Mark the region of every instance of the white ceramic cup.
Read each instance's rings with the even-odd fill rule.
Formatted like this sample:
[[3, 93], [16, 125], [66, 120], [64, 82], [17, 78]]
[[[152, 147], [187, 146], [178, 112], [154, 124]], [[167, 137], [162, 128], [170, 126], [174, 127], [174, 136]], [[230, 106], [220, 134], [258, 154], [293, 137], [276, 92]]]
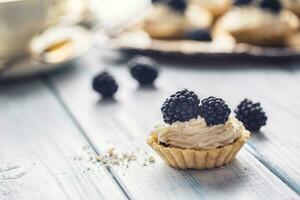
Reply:
[[29, 44], [31, 40], [35, 35], [42, 28], [46, 18], [49, 5], [49, 0], [0, 0], [0, 62], [3, 61], [12, 59], [26, 53], [28, 50]]

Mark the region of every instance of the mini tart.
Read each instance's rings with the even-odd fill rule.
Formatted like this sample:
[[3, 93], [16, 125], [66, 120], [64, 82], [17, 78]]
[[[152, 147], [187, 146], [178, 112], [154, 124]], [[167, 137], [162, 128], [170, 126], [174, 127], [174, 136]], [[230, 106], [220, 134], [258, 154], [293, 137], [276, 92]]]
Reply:
[[203, 8], [207, 9], [213, 16], [215, 18], [216, 18], [222, 15], [227, 11], [228, 11], [231, 5], [232, 1], [233, 0], [190, 0], [191, 2], [196, 4]]
[[195, 29], [206, 28], [210, 27], [212, 23], [213, 19], [212, 15], [205, 9], [197, 6], [193, 4], [189, 4], [186, 9], [184, 13], [180, 13], [179, 11], [176, 11], [166, 5], [158, 4], [154, 4], [153, 8], [150, 12], [148, 16], [144, 19], [143, 25], [143, 29], [148, 33], [151, 38], [160, 39], [179, 39], [183, 37], [187, 31]]
[[278, 13], [273, 13], [267, 10], [264, 10], [254, 6], [246, 6], [244, 7], [235, 7], [227, 13], [216, 22], [215, 31], [213, 32], [220, 33], [227, 33], [233, 36], [238, 43], [247, 43], [260, 46], [281, 46], [285, 45], [287, 39], [299, 26], [299, 21], [297, 17], [290, 11], [284, 10]]
[[184, 14], [176, 11], [166, 5], [159, 4], [155, 4], [152, 9], [149, 13], [144, 20], [143, 25], [143, 29], [151, 36], [149, 37], [160, 39], [174, 39], [179, 38], [183, 36], [185, 31], [185, 21]]
[[248, 139], [250, 137], [250, 133], [245, 130], [237, 140], [230, 144], [223, 147], [217, 148], [215, 149], [201, 150], [185, 149], [173, 147], [169, 147], [163, 144], [160, 144], [158, 140], [158, 136], [157, 132], [153, 132], [148, 139], [147, 143], [154, 149], [165, 162], [169, 166], [179, 169], [187, 169], [191, 168], [196, 169], [210, 169], [228, 164], [230, 162], [234, 159], [239, 151]]

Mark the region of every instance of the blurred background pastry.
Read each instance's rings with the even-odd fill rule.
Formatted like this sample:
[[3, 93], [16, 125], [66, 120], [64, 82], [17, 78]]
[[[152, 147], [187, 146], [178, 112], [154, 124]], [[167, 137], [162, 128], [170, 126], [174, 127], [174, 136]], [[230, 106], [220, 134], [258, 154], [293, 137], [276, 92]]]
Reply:
[[187, 5], [185, 1], [181, 0], [179, 1], [171, 1], [177, 3], [167, 3], [160, 1], [158, 2], [154, 1], [152, 10], [149, 13], [145, 18], [143, 25], [144, 30], [153, 38], [170, 39], [180, 38], [184, 33], [185, 24], [185, 20], [184, 16]]
[[150, 12], [145, 18], [143, 22], [143, 27], [146, 32], [153, 38], [162, 39], [179, 39], [184, 37], [187, 32], [197, 29], [208, 28], [211, 26], [213, 20], [212, 16], [209, 11], [194, 4], [188, 4], [188, 2], [184, 0], [171, 0], [169, 1], [153, 1], [153, 6]]
[[297, 17], [291, 12], [287, 10], [283, 9], [281, 2], [277, 0], [263, 0], [259, 1], [249, 0], [235, 0], [233, 6], [230, 11], [229, 11], [217, 21], [215, 31], [220, 33], [222, 32], [228, 33], [234, 37], [237, 42], [246, 43], [262, 46], [278, 46], [285, 45], [287, 38], [294, 32], [298, 29], [299, 25], [299, 21]]

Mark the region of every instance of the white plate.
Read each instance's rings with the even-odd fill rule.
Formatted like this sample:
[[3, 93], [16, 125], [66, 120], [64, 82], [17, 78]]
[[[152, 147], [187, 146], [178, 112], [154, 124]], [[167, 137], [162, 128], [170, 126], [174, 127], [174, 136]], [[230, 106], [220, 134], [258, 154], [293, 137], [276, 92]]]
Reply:
[[54, 63], [47, 63], [41, 62], [36, 59], [32, 58], [24, 59], [20, 61], [15, 63], [11, 66], [9, 66], [6, 70], [2, 71], [0, 75], [0, 79], [5, 79], [18, 78], [36, 75], [49, 72], [60, 68], [67, 65], [67, 64], [75, 59], [80, 57], [88, 51], [92, 46], [92, 34], [87, 30], [81, 27], [77, 26], [71, 27], [58, 27], [52, 28], [48, 30], [41, 35], [37, 36], [32, 42], [31, 46], [32, 52], [37, 55], [41, 54], [45, 48], [54, 42], [60, 41], [64, 39], [69, 39], [72, 43], [72, 47], [67, 57]]

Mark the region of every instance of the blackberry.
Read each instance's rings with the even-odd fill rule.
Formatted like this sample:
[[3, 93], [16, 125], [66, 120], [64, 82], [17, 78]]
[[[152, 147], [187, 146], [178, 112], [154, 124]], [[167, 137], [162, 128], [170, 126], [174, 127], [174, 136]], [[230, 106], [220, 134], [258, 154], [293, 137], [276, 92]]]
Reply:
[[211, 34], [211, 30], [209, 29], [197, 29], [195, 30], [194, 30], [187, 32], [186, 37], [186, 39], [200, 41], [211, 41], [212, 39]]
[[104, 97], [102, 98], [110, 98], [116, 93], [118, 89], [118, 85], [114, 78], [107, 72], [103, 72], [99, 74], [93, 79], [92, 86], [95, 91], [99, 93]]
[[231, 111], [228, 106], [223, 99], [210, 96], [210, 97], [207, 98], [202, 100], [201, 102], [200, 111], [200, 116], [204, 118], [206, 122], [207, 125], [209, 126], [221, 124], [226, 124], [224, 123], [228, 120], [229, 114], [230, 116]]
[[261, 103], [253, 103], [251, 100], [245, 99], [237, 106], [237, 108], [235, 111], [236, 114], [236, 118], [242, 122], [243, 122], [244, 126], [250, 131], [259, 131], [262, 126], [266, 125], [267, 118], [260, 104]]
[[262, 9], [265, 9], [275, 13], [278, 13], [282, 8], [281, 2], [278, 0], [261, 0], [259, 4]]
[[130, 72], [133, 78], [137, 80], [140, 84], [141, 85], [148, 85], [153, 84], [154, 80], [157, 78], [158, 74], [158, 69], [156, 61], [155, 62], [152, 58], [144, 56], [137, 56], [128, 61], [128, 65], [130, 68]]
[[253, 0], [234, 0], [233, 3], [233, 5], [238, 6], [249, 5], [249, 4], [253, 3]]
[[184, 12], [187, 6], [187, 4], [186, 0], [169, 0], [168, 3], [169, 6], [173, 9], [179, 12]]
[[200, 109], [199, 105], [200, 101], [197, 95], [192, 91], [190, 91], [186, 89], [179, 91], [167, 98], [163, 104], [161, 109], [163, 116], [164, 122], [170, 124], [177, 121], [181, 121], [182, 122], [187, 121], [193, 118], [197, 118], [199, 115], [199, 109]]

